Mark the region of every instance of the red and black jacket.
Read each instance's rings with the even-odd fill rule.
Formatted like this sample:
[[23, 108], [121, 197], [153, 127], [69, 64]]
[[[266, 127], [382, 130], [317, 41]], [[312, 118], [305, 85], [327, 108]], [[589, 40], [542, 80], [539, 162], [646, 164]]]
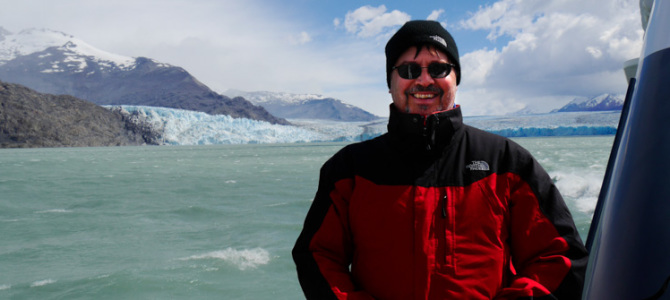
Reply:
[[293, 252], [300, 282], [307, 299], [515, 299], [519, 298], [580, 299], [587, 255], [570, 213], [558, 191], [544, 170], [527, 151], [512, 141], [463, 124], [460, 108], [434, 114], [427, 117], [400, 113], [392, 106], [387, 133], [375, 139], [346, 146], [323, 165], [317, 193]]

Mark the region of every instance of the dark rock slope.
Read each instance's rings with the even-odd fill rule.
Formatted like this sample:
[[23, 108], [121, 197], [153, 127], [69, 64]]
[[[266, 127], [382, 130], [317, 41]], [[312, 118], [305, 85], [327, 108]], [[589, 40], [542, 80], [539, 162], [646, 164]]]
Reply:
[[154, 131], [151, 127], [136, 116], [124, 114], [117, 110], [110, 110], [89, 102], [71, 96], [43, 94], [19, 85], [0, 82], [0, 148], [31, 147], [75, 147], [98, 146], [116, 146], [158, 144], [160, 139], [160, 134]]

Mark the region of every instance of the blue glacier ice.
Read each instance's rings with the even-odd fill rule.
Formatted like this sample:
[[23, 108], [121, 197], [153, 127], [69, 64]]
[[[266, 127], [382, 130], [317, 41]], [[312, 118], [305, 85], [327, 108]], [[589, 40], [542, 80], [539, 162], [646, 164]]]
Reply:
[[327, 141], [331, 138], [325, 134], [295, 126], [281, 125], [276, 125], [266, 122], [240, 118], [235, 118], [225, 115], [210, 115], [206, 113], [185, 110], [140, 106], [124, 106], [120, 108], [129, 113], [136, 112], [155, 128], [162, 133], [162, 143], [168, 145], [192, 145], [270, 143], [292, 143], [322, 141]]
[[493, 133], [508, 137], [562, 136], [593, 135], [615, 135], [621, 112], [619, 111], [583, 111], [581, 112], [558, 112], [539, 114], [520, 115], [490, 116], [464, 117], [464, 123]]
[[[162, 143], [166, 145], [246, 144], [255, 143], [295, 143], [318, 142], [352, 142], [370, 139], [385, 133], [387, 120], [383, 119], [372, 122], [346, 122], [315, 120], [289, 120], [293, 125], [276, 125], [266, 122], [232, 117], [224, 115], [211, 115], [204, 113], [184, 110], [142, 106], [131, 106], [123, 105], [122, 111], [139, 115], [158, 131], [162, 133]], [[567, 112], [526, 115], [480, 116], [464, 117], [465, 123], [490, 132], [509, 137], [554, 136], [591, 135], [611, 135], [615, 133], [620, 114], [618, 110], [604, 112]]]

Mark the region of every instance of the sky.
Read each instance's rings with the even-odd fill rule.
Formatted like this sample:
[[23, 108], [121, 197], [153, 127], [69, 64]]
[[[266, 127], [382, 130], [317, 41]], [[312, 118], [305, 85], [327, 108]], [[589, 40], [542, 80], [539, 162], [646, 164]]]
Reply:
[[131, 57], [147, 57], [183, 68], [216, 92], [226, 94], [227, 90], [313, 93], [342, 100], [380, 116], [387, 116], [391, 99], [386, 82], [384, 46], [393, 33], [408, 20], [428, 19], [440, 22], [453, 35], [459, 50], [462, 75], [456, 98], [466, 116], [483, 115], [501, 115], [525, 109], [543, 112], [560, 107], [577, 97], [593, 97], [605, 93], [624, 94], [627, 84], [622, 68], [624, 61], [639, 57], [644, 33], [641, 25], [638, 0], [502, 0], [498, 1], [466, 0], [372, 1], [341, 0], [37, 0], [0, 0], [0, 26], [13, 33], [32, 28], [45, 28], [70, 34], [102, 50]]

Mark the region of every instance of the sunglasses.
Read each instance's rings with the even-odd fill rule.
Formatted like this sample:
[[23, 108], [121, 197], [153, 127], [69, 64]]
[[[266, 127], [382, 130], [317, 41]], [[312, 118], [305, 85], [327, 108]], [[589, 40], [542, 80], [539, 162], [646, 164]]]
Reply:
[[414, 79], [418, 78], [421, 74], [423, 69], [427, 69], [429, 75], [433, 78], [443, 78], [449, 75], [451, 71], [456, 65], [449, 63], [439, 63], [435, 62], [428, 65], [427, 67], [423, 67], [417, 63], [408, 63], [393, 67], [392, 70], [397, 70], [400, 77], [404, 79]]

